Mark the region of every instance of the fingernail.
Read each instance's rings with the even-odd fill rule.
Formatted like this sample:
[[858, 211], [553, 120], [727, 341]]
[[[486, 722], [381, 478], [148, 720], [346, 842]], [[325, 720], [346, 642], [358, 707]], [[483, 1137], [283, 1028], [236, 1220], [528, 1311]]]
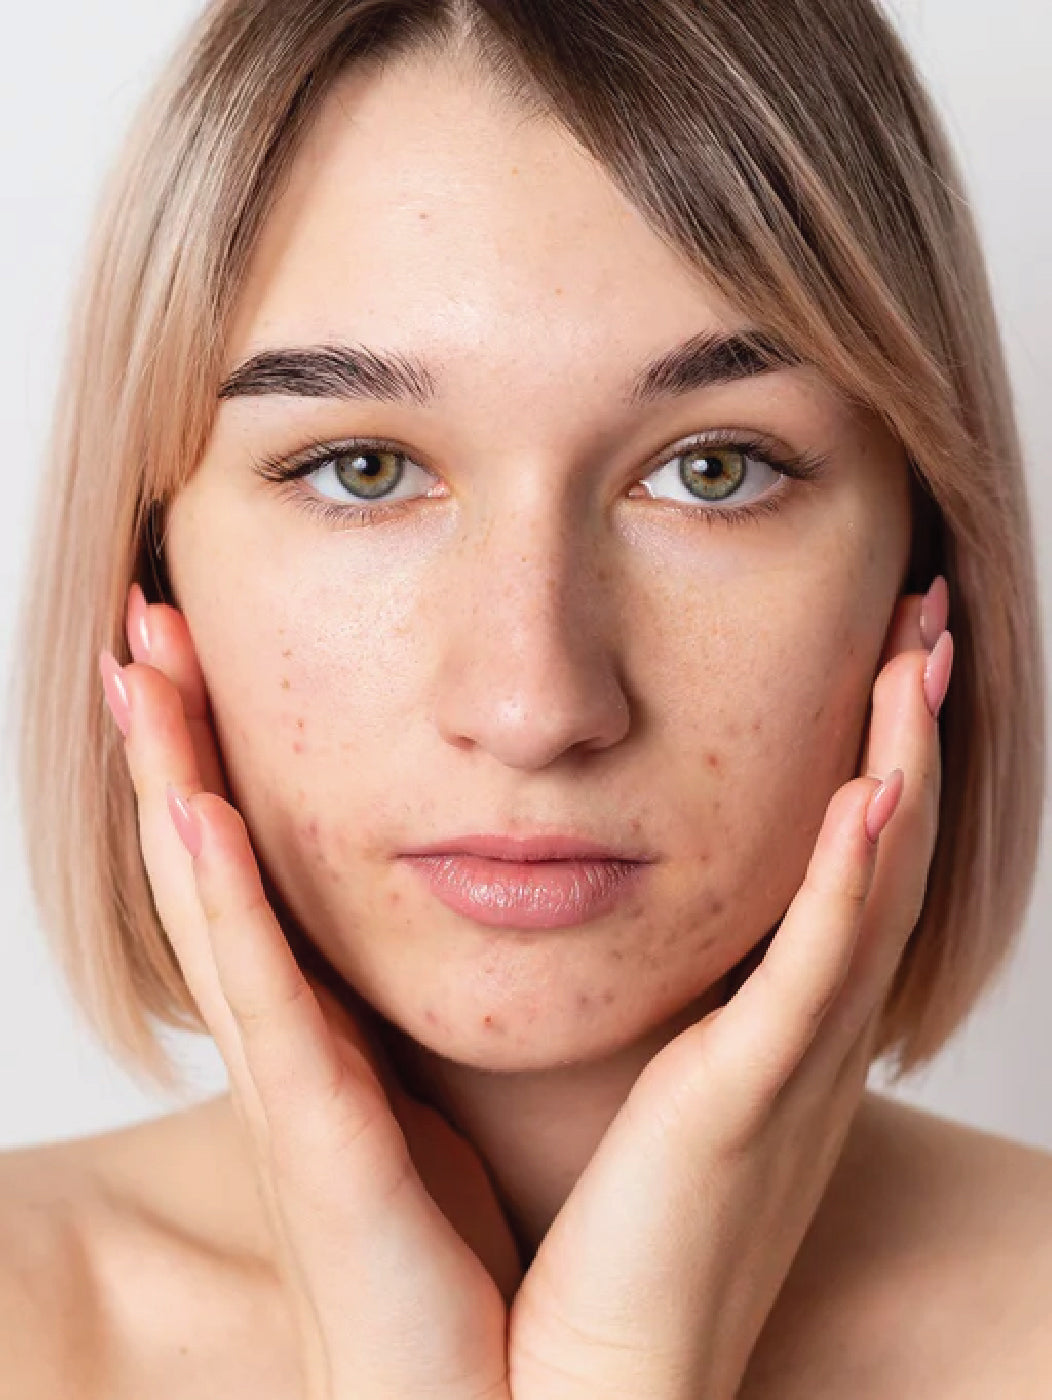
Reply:
[[200, 822], [187, 801], [176, 792], [172, 784], [168, 782], [166, 790], [168, 807], [174, 825], [181, 840], [191, 856], [195, 858], [201, 853], [202, 837]]
[[920, 631], [925, 646], [931, 651], [948, 624], [949, 604], [949, 596], [948, 583], [943, 575], [939, 574], [934, 579], [922, 602], [920, 617]]
[[896, 810], [904, 787], [904, 771], [896, 767], [874, 792], [866, 808], [865, 819], [866, 834], [871, 843], [876, 843], [880, 834]]
[[923, 687], [926, 702], [933, 718], [937, 718], [948, 688], [954, 653], [951, 633], [945, 629], [940, 635], [926, 662], [923, 678]]
[[148, 607], [142, 588], [137, 582], [133, 582], [129, 589], [127, 625], [127, 634], [129, 645], [136, 660], [149, 661], [151, 651], [148, 618]]
[[105, 695], [112, 715], [123, 735], [127, 736], [130, 723], [130, 702], [123, 678], [123, 671], [113, 655], [106, 648], [100, 652], [99, 661]]

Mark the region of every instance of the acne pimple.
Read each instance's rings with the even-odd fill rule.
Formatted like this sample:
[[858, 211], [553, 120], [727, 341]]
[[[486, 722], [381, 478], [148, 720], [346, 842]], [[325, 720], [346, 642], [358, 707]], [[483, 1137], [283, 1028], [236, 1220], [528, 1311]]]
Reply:
[[304, 750], [304, 745], [298, 741], [293, 741], [293, 751], [297, 754], [301, 754]]

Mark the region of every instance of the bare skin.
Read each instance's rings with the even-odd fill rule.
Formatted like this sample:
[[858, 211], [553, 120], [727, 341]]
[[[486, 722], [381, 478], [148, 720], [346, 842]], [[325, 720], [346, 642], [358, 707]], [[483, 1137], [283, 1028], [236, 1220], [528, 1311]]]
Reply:
[[[290, 1400], [299, 1393], [292, 1325], [272, 1265], [266, 1224], [228, 1096], [152, 1122], [71, 1143], [9, 1152], [0, 1157], [0, 1230], [5, 1246], [0, 1274], [0, 1303], [10, 1377], [23, 1359], [30, 1382], [18, 1395], [193, 1400], [215, 1393], [233, 1400]], [[1052, 1286], [1052, 1165], [1047, 1154], [921, 1112], [867, 1092], [821, 1206], [751, 1360], [740, 1400], [985, 1400], [1043, 1400], [1051, 1360], [1046, 1303]]]
[[[853, 774], [871, 684], [900, 592], [911, 535], [901, 447], [809, 369], [786, 370], [625, 413], [618, 391], [642, 361], [700, 331], [734, 330], [739, 318], [683, 267], [563, 134], [498, 108], [467, 71], [433, 62], [347, 83], [322, 116], [264, 233], [229, 343], [230, 371], [262, 347], [343, 339], [422, 353], [442, 367], [442, 397], [431, 407], [252, 397], [224, 401], [201, 466], [173, 505], [166, 551], [176, 597], [194, 636], [235, 801], [289, 907], [339, 973], [390, 1020], [391, 1049], [455, 1122], [465, 1125], [493, 1170], [525, 1254], [536, 1247], [642, 1068], [677, 1031], [720, 1002], [725, 976], [777, 921], [796, 891], [830, 792]], [[865, 1098], [828, 1191], [748, 1369], [746, 1400], [882, 1396], [994, 1394], [1010, 1353], [1016, 1396], [1036, 1396], [1049, 1362], [1036, 1304], [1049, 1287], [1050, 1165], [1045, 1156]], [[83, 1396], [295, 1395], [293, 1343], [263, 1215], [229, 1103], [223, 1099], [151, 1126], [7, 1159], [4, 1197], [26, 1339], [58, 1324]], [[416, 887], [390, 857], [410, 842], [534, 821], [646, 845], [662, 857], [646, 900], [613, 910], [598, 937], [488, 942]], [[629, 492], [688, 434], [726, 429], [763, 431], [793, 451], [829, 454], [832, 469], [770, 513], [732, 527], [700, 520], [701, 505]], [[392, 438], [416, 465], [403, 513], [344, 530], [310, 514], [252, 470], [251, 459], [354, 436]], [[26, 1228], [39, 1201], [55, 1248], [41, 1253]], [[962, 1351], [984, 1326], [988, 1342], [965, 1368]], [[986, 1290], [1009, 1304], [992, 1318]], [[69, 1278], [60, 1314], [53, 1289]], [[754, 495], [771, 489], [756, 467]]]

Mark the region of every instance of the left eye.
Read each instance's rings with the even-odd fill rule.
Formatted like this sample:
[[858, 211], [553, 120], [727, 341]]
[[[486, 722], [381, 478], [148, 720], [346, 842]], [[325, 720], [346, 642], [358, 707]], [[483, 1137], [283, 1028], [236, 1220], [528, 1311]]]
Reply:
[[774, 481], [784, 475], [756, 452], [750, 452], [744, 443], [723, 446], [697, 446], [678, 453], [640, 482], [651, 496], [667, 498], [691, 504], [706, 503], [718, 506], [733, 496], [738, 504], [742, 484], [750, 474], [750, 463], [762, 472], [757, 491], [745, 497], [745, 501], [752, 500]]

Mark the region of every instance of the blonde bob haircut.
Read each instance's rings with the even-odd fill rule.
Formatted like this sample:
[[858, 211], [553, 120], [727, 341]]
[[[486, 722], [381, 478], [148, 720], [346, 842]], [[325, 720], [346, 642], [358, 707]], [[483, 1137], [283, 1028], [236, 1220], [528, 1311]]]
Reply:
[[932, 1058], [998, 973], [1023, 923], [1035, 873], [1045, 776], [1044, 666], [1029, 510], [1020, 443], [986, 268], [959, 169], [931, 101], [898, 34], [870, 0], [398, 0], [212, 0], [145, 101], [102, 196], [72, 317], [19, 625], [23, 664], [14, 698], [26, 855], [42, 918], [78, 1007], [113, 1056], [136, 1076], [168, 1090], [182, 1083], [160, 1029], [206, 1030], [155, 911], [139, 845], [135, 799], [117, 730], [105, 708], [96, 659], [102, 646], [130, 660], [122, 624], [128, 583], [137, 577], [152, 600], [164, 597], [163, 511], [195, 469], [209, 437], [223, 368], [224, 332], [259, 231], [320, 102], [347, 67], [452, 45], [468, 56], [496, 94], [559, 122], [604, 169], [656, 232], [755, 326], [796, 358], [816, 365], [850, 400], [873, 410], [903, 445], [909, 464], [915, 523], [906, 590], [924, 592], [938, 570], [948, 578], [957, 661], [940, 722], [943, 764], [939, 834], [923, 903], [885, 1004], [874, 1056], [890, 1058], [894, 1079]]

